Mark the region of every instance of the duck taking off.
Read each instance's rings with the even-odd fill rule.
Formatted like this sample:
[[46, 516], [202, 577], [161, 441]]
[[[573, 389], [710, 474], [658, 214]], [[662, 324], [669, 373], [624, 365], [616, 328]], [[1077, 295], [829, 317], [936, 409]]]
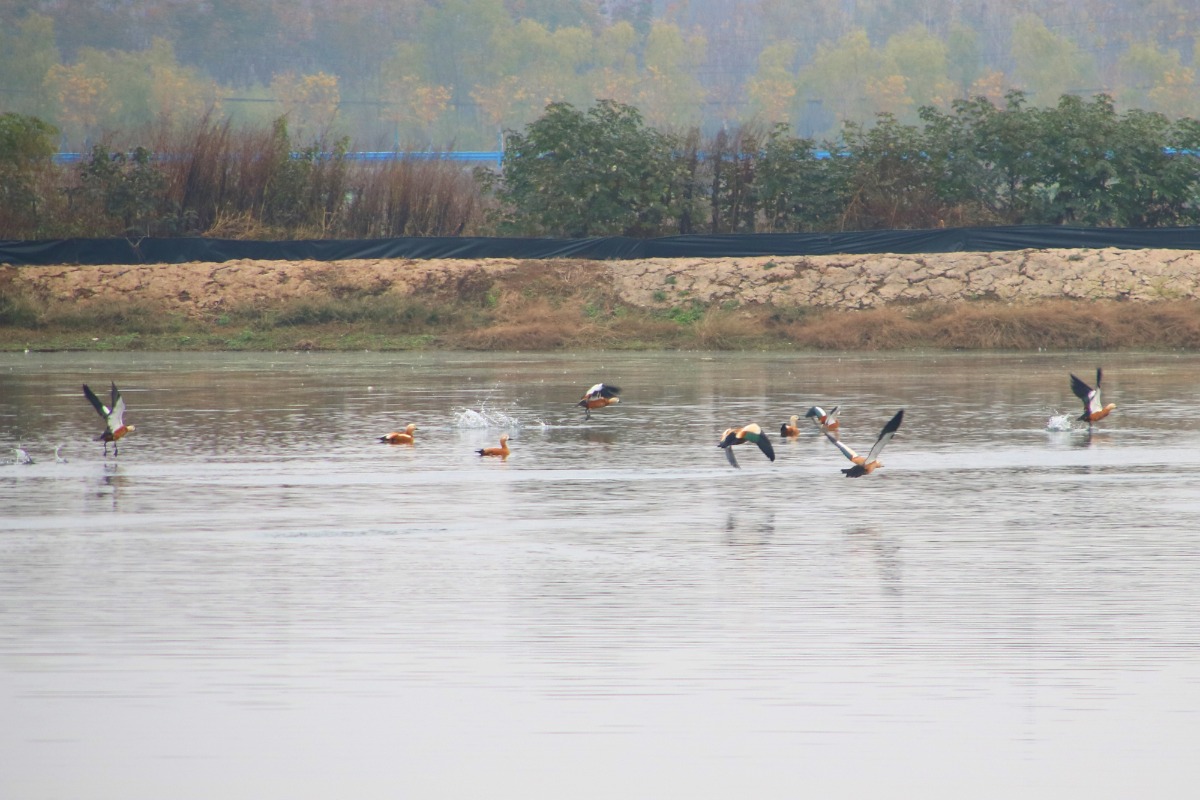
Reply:
[[828, 431], [824, 432], [826, 436], [855, 466], [841, 470], [846, 477], [859, 477], [866, 475], [883, 466], [882, 462], [878, 460], [878, 456], [884, 447], [892, 438], [899, 428], [904, 417], [904, 410], [900, 409], [886, 424], [866, 457], [860, 456], [852, 449], [838, 439], [835, 433]]
[[827, 434], [831, 433], [838, 437], [839, 425], [837, 418], [840, 406], [835, 406], [830, 412], [826, 413], [821, 407], [813, 406], [806, 412], [805, 417], [813, 419], [814, 424], [818, 427], [820, 431]]
[[583, 407], [585, 411], [585, 419], [590, 419], [590, 410], [603, 408], [612, 404], [616, 404], [620, 402], [619, 396], [621, 388], [603, 383], [598, 383], [587, 390], [577, 405]]
[[494, 447], [479, 449], [475, 452], [482, 457], [487, 457], [492, 456], [506, 459], [511, 452], [508, 446], [509, 434], [502, 434], [500, 438], [500, 443], [499, 447]]
[[401, 432], [393, 431], [379, 438], [381, 442], [392, 444], [413, 444], [415, 440], [414, 433], [417, 428], [416, 424], [410, 423]]
[[757, 424], [752, 423], [742, 428], [730, 428], [725, 430], [717, 447], [724, 449], [727, 459], [733, 468], [739, 468], [732, 447], [750, 441], [757, 445], [772, 463], [775, 459], [775, 454], [772, 446], [766, 435]]
[[1096, 373], [1096, 384], [1094, 389], [1073, 374], [1070, 374], [1072, 392], [1083, 402], [1084, 412], [1078, 419], [1089, 423], [1089, 428], [1096, 422], [1108, 416], [1116, 407], [1115, 403], [1102, 404], [1101, 397], [1101, 389], [1102, 369], [1098, 367]]
[[136, 430], [134, 425], [124, 425], [123, 418], [126, 407], [123, 399], [117, 387], [112, 382], [111, 389], [111, 406], [105, 406], [91, 389], [84, 383], [83, 392], [89, 401], [104, 420], [106, 424], [106, 430], [96, 438], [104, 443], [104, 453], [107, 457], [108, 442], [113, 442], [113, 456], [118, 455], [118, 441], [127, 434]]

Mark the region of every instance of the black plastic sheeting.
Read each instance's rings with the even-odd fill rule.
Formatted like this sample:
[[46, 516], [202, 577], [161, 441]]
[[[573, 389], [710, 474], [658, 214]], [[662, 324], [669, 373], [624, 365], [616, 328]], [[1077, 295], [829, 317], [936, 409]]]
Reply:
[[1140, 229], [1122, 228], [1080, 228], [1053, 226], [1011, 226], [1005, 227], [797, 234], [695, 235], [640, 239], [616, 237], [576, 239], [473, 237], [417, 237], [359, 240], [248, 241], [199, 238], [77, 239], [38, 241], [0, 241], [0, 264], [25, 265], [81, 264], [86, 265], [205, 262], [222, 262], [245, 259], [279, 261], [405, 258], [622, 259], [692, 257], [696, 258], [885, 253], [910, 254], [920, 253], [1009, 251], [1022, 249], [1117, 248], [1200, 249], [1200, 227]]

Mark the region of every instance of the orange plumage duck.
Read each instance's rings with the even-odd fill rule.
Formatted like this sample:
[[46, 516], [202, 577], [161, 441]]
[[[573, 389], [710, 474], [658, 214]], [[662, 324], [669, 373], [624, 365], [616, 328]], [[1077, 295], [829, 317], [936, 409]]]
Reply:
[[1096, 422], [1105, 418], [1116, 408], [1115, 403], [1103, 404], [1101, 400], [1101, 389], [1102, 369], [1097, 367], [1096, 376], [1096, 384], [1094, 388], [1090, 386], [1073, 374], [1070, 374], [1072, 392], [1082, 401], [1084, 408], [1083, 414], [1078, 419], [1089, 423], [1089, 429]]
[[806, 412], [805, 417], [813, 419], [814, 424], [818, 427], [820, 431], [827, 434], [832, 433], [835, 437], [839, 435], [839, 430], [840, 426], [837, 418], [840, 406], [835, 406], [827, 414], [820, 406], [813, 406]]
[[843, 442], [833, 433], [829, 431], [825, 432], [826, 437], [852, 462], [853, 466], [842, 470], [843, 474], [847, 477], [859, 477], [870, 474], [884, 464], [878, 458], [883, 448], [893, 437], [898, 430], [903, 420], [905, 410], [901, 409], [886, 423], [877, 439], [866, 456], [861, 456]]
[[717, 446], [723, 449], [727, 459], [733, 468], [740, 468], [732, 449], [735, 446], [748, 442], [756, 444], [772, 463], [775, 459], [775, 454], [770, 441], [766, 435], [757, 424], [753, 423], [740, 428], [729, 428], [724, 431]]
[[417, 429], [416, 424], [410, 423], [401, 431], [393, 431], [379, 438], [381, 442], [392, 444], [412, 444], [416, 441], [414, 434]]
[[621, 388], [603, 383], [598, 383], [587, 390], [577, 405], [585, 409], [585, 419], [589, 419], [592, 410], [603, 408], [620, 402], [619, 396]]
[[507, 433], [500, 436], [500, 442], [499, 447], [494, 447], [484, 448], [476, 450], [477, 454], [482, 457], [499, 457], [504, 460], [509, 456], [511, 451], [508, 446], [509, 436]]
[[113, 442], [113, 456], [118, 455], [118, 443], [121, 438], [135, 430], [135, 425], [124, 425], [123, 418], [126, 408], [125, 403], [114, 381], [111, 385], [111, 405], [106, 406], [85, 383], [82, 388], [85, 396], [104, 420], [106, 425], [105, 431], [98, 436], [97, 440], [104, 442], [104, 453], [107, 457], [108, 442]]

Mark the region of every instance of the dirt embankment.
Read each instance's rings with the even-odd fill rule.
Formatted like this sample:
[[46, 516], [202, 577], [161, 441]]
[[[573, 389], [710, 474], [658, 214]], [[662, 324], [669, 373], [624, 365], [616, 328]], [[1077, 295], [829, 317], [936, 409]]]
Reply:
[[270, 306], [312, 298], [393, 295], [447, 299], [503, 290], [509, 278], [527, 283], [531, 272], [546, 271], [569, 281], [572, 273], [589, 283], [599, 281], [613, 290], [620, 301], [639, 308], [662, 309], [685, 303], [850, 309], [876, 308], [896, 304], [990, 300], [1019, 304], [1051, 299], [1154, 301], [1200, 298], [1200, 251], [1107, 249], [904, 255], [849, 255], [585, 262], [492, 260], [350, 260], [330, 262], [243, 261], [170, 265], [110, 266], [0, 267], [0, 289], [47, 302], [82, 304], [134, 304], [194, 318], [211, 317], [229, 309]]
[[904, 255], [857, 255], [613, 261], [549, 260], [349, 260], [333, 262], [242, 261], [169, 265], [16, 267], [0, 265], [0, 349], [379, 349], [794, 348], [851, 349], [953, 348], [968, 349], [1200, 349], [1200, 251], [1107, 249]]

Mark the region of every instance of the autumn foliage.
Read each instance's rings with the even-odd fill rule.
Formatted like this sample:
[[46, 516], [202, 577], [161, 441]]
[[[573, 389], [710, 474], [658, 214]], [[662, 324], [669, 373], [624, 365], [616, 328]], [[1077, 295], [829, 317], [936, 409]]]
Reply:
[[[0, 198], [0, 238], [27, 239], [72, 236], [206, 236], [259, 239], [485, 235], [576, 237], [619, 235], [636, 237], [704, 233], [808, 232], [1010, 224], [1154, 227], [1200, 224], [1200, 122], [1137, 110], [1119, 113], [1105, 94], [1086, 100], [1065, 94], [1054, 108], [1031, 107], [1020, 93], [1010, 93], [1000, 106], [983, 97], [953, 103], [948, 113], [927, 105], [914, 126], [882, 113], [871, 127], [848, 123], [838, 139], [821, 141], [794, 136], [788, 126], [748, 126], [707, 135], [696, 129], [679, 133], [649, 127], [638, 108], [605, 100], [586, 110], [555, 102], [522, 131], [511, 131], [500, 167], [471, 169], [439, 154], [397, 152], [381, 161], [355, 160], [348, 138], [294, 136], [288, 116], [279, 118], [268, 128], [234, 128], [229, 120], [207, 115], [190, 127], [166, 126], [134, 138], [114, 138], [95, 144], [78, 164], [52, 164], [54, 129], [34, 118], [8, 114], [0, 118], [0, 167], [10, 179]], [[297, 82], [297, 96], [326, 96], [330, 83]]]

